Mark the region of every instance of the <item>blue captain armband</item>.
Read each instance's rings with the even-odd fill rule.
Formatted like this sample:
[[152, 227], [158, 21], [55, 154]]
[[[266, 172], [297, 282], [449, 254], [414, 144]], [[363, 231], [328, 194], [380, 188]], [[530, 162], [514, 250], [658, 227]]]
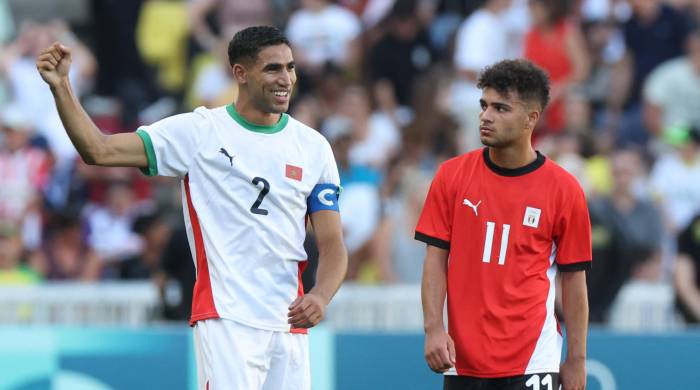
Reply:
[[339, 211], [338, 200], [342, 188], [334, 184], [316, 184], [307, 200], [308, 213], [312, 213], [317, 211], [326, 210]]

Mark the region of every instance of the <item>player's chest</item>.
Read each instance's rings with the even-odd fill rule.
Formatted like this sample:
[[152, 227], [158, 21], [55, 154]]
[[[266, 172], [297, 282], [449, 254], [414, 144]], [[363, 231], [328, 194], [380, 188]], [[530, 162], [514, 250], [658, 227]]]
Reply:
[[483, 231], [496, 233], [497, 230], [548, 238], [559, 213], [557, 209], [557, 201], [552, 193], [545, 187], [541, 186], [516, 183], [496, 183], [485, 186], [481, 180], [474, 180], [458, 189], [453, 200], [453, 223], [456, 228], [460, 227], [472, 231]]
[[292, 142], [286, 144], [278, 141], [248, 141], [239, 139], [235, 141], [218, 140], [209, 143], [201, 155], [200, 168], [204, 178], [213, 186], [222, 189], [229, 201], [250, 200], [254, 203], [258, 200], [276, 200], [280, 202], [304, 203], [312, 188], [319, 174], [313, 161], [313, 156], [304, 153], [301, 147]]

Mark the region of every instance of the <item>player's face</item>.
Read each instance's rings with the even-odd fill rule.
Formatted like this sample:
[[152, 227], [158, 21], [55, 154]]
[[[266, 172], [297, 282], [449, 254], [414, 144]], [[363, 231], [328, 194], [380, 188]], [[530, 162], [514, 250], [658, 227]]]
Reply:
[[263, 48], [259, 53], [256, 61], [247, 72], [246, 80], [253, 104], [259, 110], [265, 113], [282, 113], [288, 110], [293, 87], [296, 81], [295, 65], [290, 47], [284, 44]]
[[[481, 110], [480, 115], [480, 139], [483, 145], [498, 148], [502, 148], [528, 141], [535, 123], [538, 116], [537, 112], [529, 109], [527, 104], [519, 98], [517, 92], [511, 91], [506, 96], [492, 88], [485, 88], [480, 99]], [[536, 117], [533, 118], [533, 112]]]

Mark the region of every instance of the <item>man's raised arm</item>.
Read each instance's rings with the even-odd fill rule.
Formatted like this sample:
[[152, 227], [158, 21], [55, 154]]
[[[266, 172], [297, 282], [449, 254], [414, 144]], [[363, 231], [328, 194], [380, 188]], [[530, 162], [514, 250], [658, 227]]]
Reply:
[[106, 135], [101, 132], [83, 109], [73, 92], [68, 76], [71, 63], [71, 53], [70, 49], [56, 42], [46, 49], [38, 56], [36, 66], [42, 78], [49, 86], [53, 95], [60, 118], [67, 133], [73, 144], [84, 161], [91, 165], [114, 166], [122, 166], [147, 168], [148, 162], [143, 142], [139, 136], [134, 133]]

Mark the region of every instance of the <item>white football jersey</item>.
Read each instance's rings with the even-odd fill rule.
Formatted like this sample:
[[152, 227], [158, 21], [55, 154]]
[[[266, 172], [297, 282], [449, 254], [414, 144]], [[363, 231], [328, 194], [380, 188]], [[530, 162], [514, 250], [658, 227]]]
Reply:
[[191, 323], [208, 318], [225, 318], [256, 328], [278, 331], [290, 331], [287, 321], [288, 305], [304, 292], [300, 277], [307, 260], [304, 247], [306, 215], [319, 210], [337, 210], [340, 185], [337, 167], [329, 144], [321, 134], [283, 113], [276, 126], [262, 126], [251, 124], [239, 115], [233, 105], [212, 109], [198, 108], [193, 112], [173, 116], [136, 130], [145, 145], [149, 167], [143, 170], [148, 175], [172, 176], [181, 178], [183, 212], [190, 246], [197, 267], [197, 277], [194, 292]]

